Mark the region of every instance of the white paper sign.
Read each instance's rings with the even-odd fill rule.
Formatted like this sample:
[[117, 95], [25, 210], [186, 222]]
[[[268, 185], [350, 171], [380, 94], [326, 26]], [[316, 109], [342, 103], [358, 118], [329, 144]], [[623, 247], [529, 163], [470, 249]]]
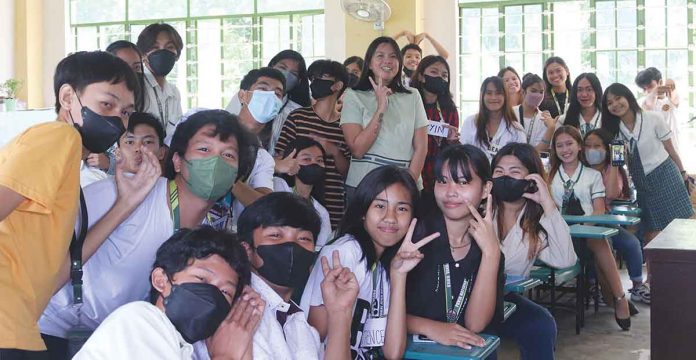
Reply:
[[428, 129], [428, 135], [431, 135], [439, 137], [444, 137], [446, 138], [448, 136], [449, 128], [446, 123], [442, 122], [429, 120]]
[[361, 347], [380, 347], [384, 345], [387, 322], [387, 317], [383, 317], [381, 318], [377, 318], [367, 319], [363, 329], [362, 339], [361, 343]]

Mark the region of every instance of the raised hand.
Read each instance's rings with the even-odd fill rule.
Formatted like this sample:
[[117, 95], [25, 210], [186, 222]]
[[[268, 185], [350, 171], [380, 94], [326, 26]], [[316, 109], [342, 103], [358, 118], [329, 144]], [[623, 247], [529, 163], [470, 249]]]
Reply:
[[109, 169], [110, 165], [110, 161], [108, 157], [104, 154], [95, 154], [93, 153], [88, 155], [87, 159], [85, 160], [87, 164], [88, 165], [92, 167], [100, 169], [105, 170]]
[[275, 172], [279, 173], [283, 173], [291, 176], [295, 176], [300, 168], [299, 164], [296, 158], [295, 159], [296, 150], [293, 150], [292, 152], [282, 159], [275, 159]]
[[125, 175], [125, 160], [118, 155], [115, 176], [118, 194], [117, 202], [121, 202], [125, 205], [132, 208], [137, 206], [142, 202], [152, 189], [161, 175], [161, 169], [159, 161], [155, 154], [154, 154], [143, 146], [141, 146], [142, 161], [136, 173], [132, 176]]
[[547, 128], [555, 128], [556, 124], [556, 119], [553, 118], [548, 110], [545, 110], [540, 112], [542, 121], [543, 121]]
[[447, 139], [446, 139], [448, 143], [459, 143], [460, 139], [460, 136], [459, 129], [453, 125], [447, 124], [448, 130], [449, 128]]
[[474, 219], [470, 220], [469, 235], [470, 233], [483, 253], [500, 252], [500, 247], [498, 239], [494, 229], [492, 210], [492, 196], [489, 194], [487, 198], [486, 213], [483, 218], [476, 209], [467, 201], [467, 205]]
[[419, 45], [422, 41], [424, 39], [427, 37], [427, 33], [423, 32], [415, 36], [412, 42], [413, 43], [417, 45]]
[[330, 266], [326, 257], [322, 256], [320, 261], [324, 275], [324, 279], [321, 283], [321, 289], [322, 295], [326, 309], [330, 313], [346, 311], [352, 312], [359, 290], [359, 285], [353, 272], [349, 268], [341, 266], [339, 250], [334, 250], [332, 254], [332, 266]]
[[229, 313], [212, 336], [205, 340], [211, 360], [221, 359], [242, 359], [251, 349], [253, 341], [253, 336], [262, 318], [265, 306], [265, 302], [260, 296], [248, 286], [244, 289], [243, 294], [238, 298]]
[[524, 193], [522, 196], [535, 202], [539, 204], [543, 207], [545, 211], [549, 211], [555, 207], [555, 203], [552, 198], [549, 192], [548, 186], [541, 176], [535, 173], [536, 174], [530, 174], [525, 177], [526, 180], [534, 181], [538, 190], [533, 193]]
[[309, 137], [314, 140], [318, 142], [323, 148], [326, 152], [326, 153], [331, 155], [335, 157], [340, 151], [339, 149], [334, 142], [318, 135], [312, 134], [310, 134]]
[[373, 88], [375, 94], [377, 98], [377, 112], [382, 113], [386, 112], [388, 105], [388, 97], [392, 94], [392, 90], [388, 87], [383, 85], [383, 81], [381, 75], [381, 70], [378, 70], [379, 73], [375, 73], [374, 77], [377, 79], [377, 83], [373, 78], [369, 78]]
[[432, 325], [432, 328], [430, 335], [431, 339], [440, 344], [451, 346], [457, 346], [466, 349], [471, 349], [472, 345], [480, 347], [485, 345], [485, 341], [480, 336], [456, 323], [437, 322]]
[[390, 265], [391, 269], [391, 274], [406, 274], [410, 271], [422, 260], [423, 255], [418, 249], [440, 236], [439, 232], [434, 233], [426, 237], [415, 243], [412, 240], [413, 233], [418, 219], [413, 218], [411, 222], [409, 229], [396, 255], [392, 260]]

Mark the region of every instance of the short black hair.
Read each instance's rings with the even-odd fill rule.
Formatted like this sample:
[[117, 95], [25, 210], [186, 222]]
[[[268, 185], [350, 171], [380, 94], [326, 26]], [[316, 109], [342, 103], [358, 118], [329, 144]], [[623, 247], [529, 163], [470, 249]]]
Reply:
[[636, 85], [642, 89], [646, 88], [653, 80], [659, 83], [662, 79], [662, 74], [657, 68], [653, 67], [648, 67], [638, 73], [635, 79]]
[[333, 77], [338, 81], [342, 81], [343, 86], [338, 93], [339, 97], [341, 95], [347, 86], [348, 80], [348, 74], [346, 70], [344, 65], [336, 61], [328, 60], [316, 60], [309, 66], [308, 71], [309, 79], [313, 80], [324, 75], [327, 75]]
[[419, 45], [411, 43], [406, 45], [402, 48], [401, 47], [401, 52], [402, 56], [405, 56], [406, 51], [411, 50], [417, 50], [422, 57], [423, 52], [421, 47]]
[[[296, 151], [295, 159], [301, 150], [313, 147], [317, 147], [321, 152], [326, 162], [326, 152], [322, 145], [314, 139], [304, 136], [297, 136], [295, 140], [288, 144], [282, 156], [284, 158], [288, 157], [293, 151]], [[312, 187], [311, 196], [323, 205], [325, 204], [324, 200], [325, 188], [325, 182], [318, 183]], [[278, 176], [284, 180], [291, 187], [295, 187], [295, 180], [296, 176], [291, 176], [287, 174], [279, 174]]]
[[101, 51], [81, 51], [69, 55], [59, 62], [56, 68], [54, 76], [54, 88], [55, 104], [56, 114], [61, 110], [59, 95], [60, 88], [65, 84], [69, 85], [79, 94], [90, 84], [102, 82], [108, 82], [112, 84], [116, 84], [124, 82], [128, 90], [133, 92], [135, 101], [141, 96], [140, 91], [140, 86], [136, 75], [128, 64], [121, 59], [107, 52]]
[[362, 58], [358, 56], [352, 56], [345, 59], [343, 63], [344, 67], [354, 63], [361, 69], [363, 68], [364, 62], [363, 58]]
[[268, 77], [280, 81], [282, 84], [284, 92], [286, 87], [286, 81], [285, 77], [282, 72], [276, 69], [269, 67], [261, 67], [263, 68], [253, 69], [246, 74], [243, 78], [240, 84], [240, 90], [249, 90], [253, 84], [257, 82], [260, 77]]
[[129, 41], [125, 40], [117, 40], [108, 45], [105, 51], [110, 53], [114, 55], [120, 50], [125, 49], [131, 49], [135, 51], [142, 57], [142, 52], [136, 45]]
[[187, 150], [190, 139], [203, 127], [210, 124], [214, 125], [215, 129], [213, 135], [219, 137], [223, 142], [232, 136], [237, 139], [239, 157], [237, 180], [245, 180], [249, 175], [254, 165], [258, 148], [258, 142], [255, 137], [248, 132], [239, 122], [238, 117], [224, 110], [205, 110], [190, 115], [184, 122], [180, 122], [176, 128], [170, 144], [170, 148], [166, 157], [164, 167], [164, 176], [171, 180], [175, 179], [176, 173], [173, 163], [173, 155], [176, 154], [183, 158]]
[[[245, 250], [235, 235], [226, 231], [216, 230], [208, 226], [202, 226], [194, 230], [185, 228], [180, 229], [161, 245], [157, 251], [153, 269], [162, 268], [171, 282], [175, 274], [190, 266], [195, 259], [205, 259], [213, 255], [217, 255], [224, 259], [237, 274], [238, 281], [233, 302], [241, 295], [245, 286], [250, 284], [251, 272], [251, 266]], [[150, 297], [150, 302], [154, 304], [160, 295], [159, 291], [151, 286]]]
[[158, 35], [162, 32], [167, 32], [177, 51], [177, 59], [180, 55], [183, 48], [183, 42], [181, 36], [175, 28], [169, 24], [165, 23], [153, 23], [144, 28], [137, 38], [137, 46], [143, 54], [147, 53], [154, 47]]
[[[128, 126], [126, 132], [133, 134], [137, 126], [142, 125], [148, 126], [155, 130], [157, 134], [160, 147], [164, 145], [165, 132], [162, 125], [158, 119], [153, 115], [149, 113], [141, 112], [133, 112], [130, 116]], [[124, 137], [120, 137], [118, 141], [120, 147], [121, 140]]]
[[311, 203], [295, 194], [287, 192], [274, 192], [260, 198], [250, 205], [246, 207], [239, 217], [237, 224], [237, 233], [241, 241], [246, 242], [254, 247], [253, 233], [255, 229], [273, 226], [287, 226], [312, 232], [316, 243], [321, 226], [321, 219]]

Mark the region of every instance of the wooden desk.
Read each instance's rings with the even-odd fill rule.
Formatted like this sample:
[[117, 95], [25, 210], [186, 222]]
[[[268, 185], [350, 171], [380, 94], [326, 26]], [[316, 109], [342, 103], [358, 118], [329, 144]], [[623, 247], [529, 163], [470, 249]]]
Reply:
[[655, 360], [670, 359], [693, 359], [696, 355], [696, 220], [676, 219], [645, 247], [644, 251], [651, 270], [651, 359]]

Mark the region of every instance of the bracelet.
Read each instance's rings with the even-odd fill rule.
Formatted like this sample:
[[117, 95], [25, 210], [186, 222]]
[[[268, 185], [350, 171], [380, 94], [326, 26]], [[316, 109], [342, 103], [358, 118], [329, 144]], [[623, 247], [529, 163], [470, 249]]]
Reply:
[[551, 143], [550, 141], [543, 139], [542, 138], [541, 142], [547, 145], [550, 145]]

